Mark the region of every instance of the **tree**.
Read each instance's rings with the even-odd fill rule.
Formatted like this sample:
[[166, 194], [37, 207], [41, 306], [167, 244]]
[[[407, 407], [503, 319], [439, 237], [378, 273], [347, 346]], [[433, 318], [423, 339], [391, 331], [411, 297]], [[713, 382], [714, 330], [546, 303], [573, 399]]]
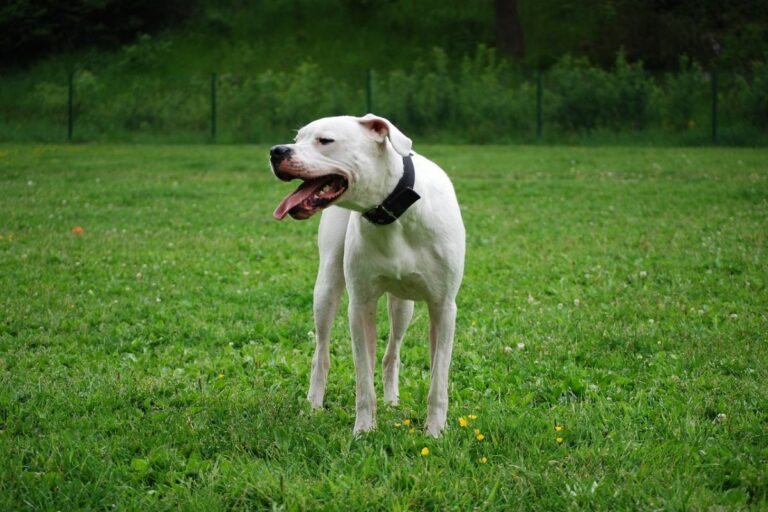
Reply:
[[517, 0], [494, 0], [495, 22], [497, 49], [503, 54], [509, 55], [519, 59], [523, 59], [525, 55], [525, 50], [523, 32], [518, 13]]

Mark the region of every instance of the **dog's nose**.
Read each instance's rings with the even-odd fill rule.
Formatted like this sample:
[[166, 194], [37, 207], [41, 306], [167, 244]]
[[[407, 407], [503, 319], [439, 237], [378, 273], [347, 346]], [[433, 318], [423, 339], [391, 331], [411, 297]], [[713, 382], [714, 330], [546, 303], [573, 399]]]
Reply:
[[285, 172], [280, 169], [281, 163], [293, 154], [293, 150], [289, 146], [283, 145], [278, 145], [271, 148], [270, 153], [270, 160], [274, 174], [280, 179], [284, 181], [290, 181], [296, 178], [293, 176]]
[[271, 148], [270, 153], [270, 157], [272, 161], [279, 161], [284, 159], [290, 156], [293, 152], [292, 148], [288, 146], [284, 145], [278, 145]]

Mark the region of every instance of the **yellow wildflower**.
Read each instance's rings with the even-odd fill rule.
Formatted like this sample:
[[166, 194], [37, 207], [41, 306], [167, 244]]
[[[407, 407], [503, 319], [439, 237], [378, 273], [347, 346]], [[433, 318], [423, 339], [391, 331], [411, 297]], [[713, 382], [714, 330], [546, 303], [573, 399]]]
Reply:
[[219, 373], [218, 376], [219, 379], [223, 379], [225, 377], [224, 373]]
[[403, 421], [403, 425], [405, 426], [409, 426], [411, 424], [411, 420], [409, 419], [404, 419]]
[[394, 425], [395, 428], [399, 428], [401, 427], [401, 423], [397, 422], [395, 422]]
[[422, 448], [421, 452], [420, 452], [422, 456], [428, 456], [430, 453], [430, 451], [428, 447], [423, 447], [425, 448]]
[[475, 435], [479, 435], [481, 433], [480, 429], [475, 428], [474, 431]]
[[476, 420], [477, 418], [477, 416], [473, 414], [468, 415], [469, 419], [472, 420]]
[[556, 441], [558, 444], [562, 444], [564, 441], [565, 440], [561, 437], [557, 437], [556, 440]]
[[480, 463], [485, 464], [489, 461], [488, 460], [486, 456], [481, 456], [479, 460]]
[[476, 435], [477, 442], [478, 441], [482, 441], [486, 438], [485, 437], [482, 433], [480, 433]]
[[460, 426], [460, 427], [464, 428], [468, 426], [468, 421], [467, 419], [463, 417], [459, 417], [458, 421]]
[[410, 433], [415, 433], [415, 428], [411, 427], [408, 431]]
[[555, 428], [556, 432], [561, 432], [563, 429], [564, 428], [560, 425], [556, 425]]

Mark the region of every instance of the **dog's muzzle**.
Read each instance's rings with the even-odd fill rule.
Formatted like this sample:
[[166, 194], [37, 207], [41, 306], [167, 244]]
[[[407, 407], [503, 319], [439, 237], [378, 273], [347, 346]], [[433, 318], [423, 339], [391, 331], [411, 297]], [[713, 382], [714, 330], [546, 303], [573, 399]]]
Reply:
[[284, 198], [277, 207], [273, 214], [276, 219], [281, 220], [289, 214], [296, 219], [306, 219], [333, 203], [346, 191], [349, 185], [348, 179], [344, 176], [333, 172], [321, 175], [308, 176], [293, 158], [295, 151], [288, 145], [279, 145], [271, 148], [270, 153], [270, 161], [273, 173], [282, 181], [301, 180], [301, 184], [295, 191]]
[[282, 162], [290, 158], [294, 153], [293, 149], [285, 145], [278, 145], [271, 148], [270, 153], [270, 161], [274, 174], [280, 179], [284, 181], [289, 181], [295, 177], [285, 172], [280, 169]]

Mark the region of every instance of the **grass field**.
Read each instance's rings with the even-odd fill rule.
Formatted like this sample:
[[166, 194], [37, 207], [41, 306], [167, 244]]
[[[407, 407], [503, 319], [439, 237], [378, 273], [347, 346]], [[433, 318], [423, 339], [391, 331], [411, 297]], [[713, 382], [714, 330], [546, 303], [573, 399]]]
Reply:
[[[459, 315], [450, 391], [449, 429], [439, 441], [422, 435], [428, 385], [427, 316], [419, 305], [402, 352], [400, 407], [379, 407], [379, 431], [354, 440], [354, 374], [345, 320], [336, 321], [326, 410], [313, 414], [305, 402], [312, 347], [311, 293], [316, 264], [315, 235], [318, 220], [273, 222], [270, 211], [290, 188], [268, 174], [265, 147], [161, 146], [49, 146], [0, 144], [0, 510], [241, 510], [246, 509], [511, 510], [735, 510], [768, 508], [768, 239], [768, 150], [532, 147], [415, 147], [441, 164], [454, 179], [468, 233], [467, 271], [459, 300]], [[379, 337], [388, 334], [381, 307]]]

